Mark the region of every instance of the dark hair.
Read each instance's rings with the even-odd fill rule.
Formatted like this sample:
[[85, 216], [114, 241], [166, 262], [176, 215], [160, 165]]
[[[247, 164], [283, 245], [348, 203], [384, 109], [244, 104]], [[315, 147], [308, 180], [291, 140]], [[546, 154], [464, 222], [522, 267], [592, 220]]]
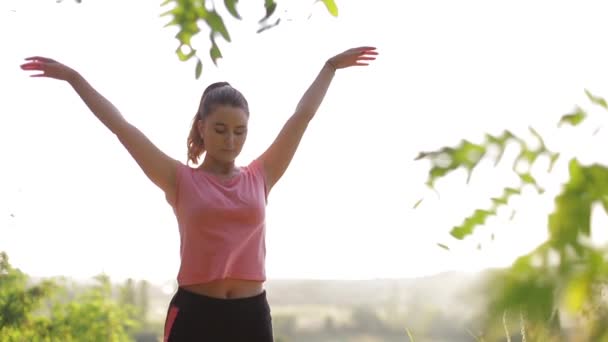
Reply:
[[205, 120], [208, 115], [215, 110], [218, 106], [225, 105], [236, 107], [244, 110], [249, 115], [248, 103], [244, 96], [238, 90], [234, 88], [227, 82], [217, 82], [209, 85], [203, 92], [198, 110], [193, 119], [192, 126], [187, 141], [187, 151], [188, 160], [196, 164], [205, 150], [203, 138], [200, 135], [197, 128], [197, 122], [200, 120]]

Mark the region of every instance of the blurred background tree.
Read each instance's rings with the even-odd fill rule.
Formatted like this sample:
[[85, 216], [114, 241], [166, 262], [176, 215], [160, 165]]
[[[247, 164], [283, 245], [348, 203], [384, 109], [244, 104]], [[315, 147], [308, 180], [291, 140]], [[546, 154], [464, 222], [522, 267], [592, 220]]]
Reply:
[[0, 256], [0, 342], [43, 341], [132, 341], [136, 329], [145, 323], [145, 317], [140, 314], [143, 301], [133, 301], [127, 295], [134, 282], [128, 280], [120, 290], [121, 295], [116, 298], [109, 277], [102, 275], [97, 276], [93, 284], [85, 287], [68, 284], [63, 278], [51, 279], [34, 282], [24, 273], [10, 264], [6, 253], [2, 252]]

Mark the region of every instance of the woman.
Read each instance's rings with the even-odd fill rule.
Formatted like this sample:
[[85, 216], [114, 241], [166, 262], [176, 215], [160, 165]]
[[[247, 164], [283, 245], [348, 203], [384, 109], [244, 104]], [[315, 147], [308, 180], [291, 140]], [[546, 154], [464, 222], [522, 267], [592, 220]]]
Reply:
[[119, 111], [90, 85], [78, 72], [54, 60], [43, 57], [29, 57], [21, 69], [41, 71], [31, 77], [49, 77], [68, 82], [92, 112], [121, 142], [151, 181], [164, 191], [167, 200], [174, 210], [179, 227], [181, 261], [177, 279], [179, 287], [169, 306], [165, 324], [164, 341], [273, 341], [270, 310], [263, 285], [265, 280], [265, 211], [267, 196], [289, 165], [309, 122], [317, 112], [337, 69], [366, 65], [378, 55], [374, 47], [358, 47], [343, 52], [327, 60], [316, 78], [304, 94], [292, 115], [268, 149], [245, 167], [237, 167], [234, 163], [246, 140], [249, 114], [247, 101], [241, 93], [225, 82], [212, 83], [204, 92], [187, 141], [188, 161], [196, 164], [204, 153], [204, 157], [200, 166], [190, 167], [164, 154], [139, 130], [124, 119]]

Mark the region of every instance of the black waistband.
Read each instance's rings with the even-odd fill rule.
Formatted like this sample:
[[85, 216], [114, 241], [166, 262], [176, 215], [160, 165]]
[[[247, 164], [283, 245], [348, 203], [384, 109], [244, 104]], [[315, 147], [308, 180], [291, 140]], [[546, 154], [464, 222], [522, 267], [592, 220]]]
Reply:
[[267, 303], [266, 292], [264, 289], [260, 294], [254, 296], [239, 298], [217, 298], [195, 293], [179, 287], [173, 301], [178, 306], [189, 305], [199, 306], [222, 307], [236, 307], [234, 308], [263, 304]]

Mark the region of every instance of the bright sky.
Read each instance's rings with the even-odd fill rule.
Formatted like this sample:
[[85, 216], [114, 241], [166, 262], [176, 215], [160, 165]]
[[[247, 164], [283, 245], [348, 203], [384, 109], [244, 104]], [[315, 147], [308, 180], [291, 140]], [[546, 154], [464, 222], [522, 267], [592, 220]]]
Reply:
[[[233, 43], [220, 42], [224, 57], [216, 67], [206, 59], [202, 80], [194, 80], [194, 64], [177, 61], [174, 28], [162, 28], [168, 19], [160, 17], [159, 1], [85, 0], [80, 6], [69, 0], [57, 5], [54, 0], [3, 0], [0, 5], [0, 77], [4, 96], [0, 102], [0, 150], [3, 166], [0, 181], [0, 249], [8, 252], [13, 264], [30, 274], [90, 277], [103, 271], [116, 278], [131, 277], [160, 281], [175, 278], [179, 261], [179, 239], [174, 215], [160, 191], [149, 181], [113, 135], [91, 114], [68, 85], [53, 80], [28, 78], [18, 67], [27, 55], [48, 55], [77, 69], [165, 152], [185, 162], [187, 132], [202, 91], [210, 82], [226, 79], [245, 94], [251, 104], [250, 134], [238, 164], [246, 164], [269, 145], [328, 56], [359, 45], [376, 45], [381, 55], [371, 67], [339, 70], [323, 105], [308, 130], [288, 172], [271, 193], [267, 213], [267, 271], [269, 278], [355, 279], [420, 276], [448, 270], [474, 270], [494, 266], [504, 266], [545, 239], [546, 215], [553, 202], [535, 199], [513, 202], [520, 210], [512, 223], [503, 215], [471, 242], [454, 243], [448, 233], [450, 228], [515, 180], [508, 170], [493, 172], [485, 165], [467, 187], [461, 174], [439, 184], [440, 198], [424, 188], [428, 164], [412, 160], [418, 152], [456, 144], [462, 137], [478, 142], [485, 132], [500, 133], [505, 127], [522, 133], [530, 123], [546, 135], [550, 146], [584, 154], [585, 160], [598, 160], [606, 147], [605, 134], [594, 137], [565, 130], [569, 139], [557, 136], [552, 124], [577, 104], [586, 104], [583, 89], [608, 96], [608, 51], [603, 45], [608, 27], [601, 1], [524, 1], [493, 2], [478, 0], [392, 1], [337, 0], [340, 16], [333, 19], [320, 3], [280, 0], [292, 20], [258, 35], [256, 20], [263, 16], [262, 1], [239, 1], [244, 22], [228, 21]], [[557, 172], [548, 179], [555, 185], [564, 180], [564, 173]], [[426, 199], [416, 211], [411, 207], [421, 196]], [[438, 248], [437, 242], [450, 244], [451, 252]], [[478, 241], [484, 242], [481, 252], [474, 249]], [[487, 241], [492, 230], [498, 239]]]

